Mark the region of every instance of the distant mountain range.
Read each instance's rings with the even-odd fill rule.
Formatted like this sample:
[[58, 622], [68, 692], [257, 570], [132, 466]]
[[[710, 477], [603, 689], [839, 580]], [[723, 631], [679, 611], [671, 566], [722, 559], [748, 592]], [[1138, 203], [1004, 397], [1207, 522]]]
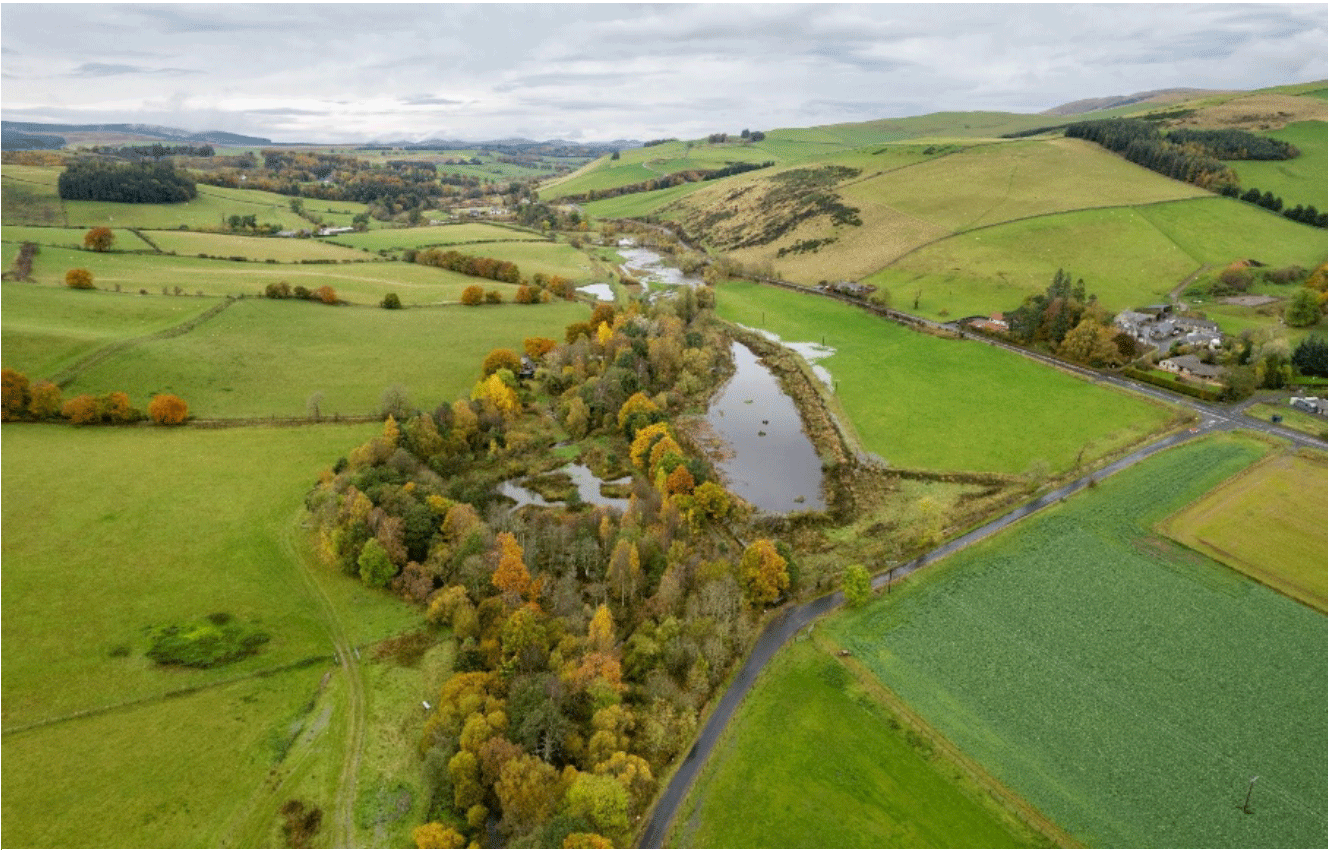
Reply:
[[1046, 110], [1040, 114], [1051, 115], [1076, 115], [1145, 102], [1164, 104], [1184, 101], [1207, 95], [1230, 93], [1226, 91], [1189, 88], [1174, 88], [1141, 92], [1131, 95], [1084, 99], [1071, 102]]
[[[165, 126], [139, 124], [86, 124], [82, 125], [3, 121], [0, 124], [0, 134], [3, 138], [3, 149], [22, 149], [10, 143], [25, 138], [47, 139], [64, 138], [76, 134], [109, 134], [139, 138], [148, 141], [168, 141], [176, 143], [211, 144], [241, 146], [271, 145], [271, 139], [243, 135], [220, 131], [192, 132]], [[50, 148], [51, 144], [42, 144], [35, 147]]]

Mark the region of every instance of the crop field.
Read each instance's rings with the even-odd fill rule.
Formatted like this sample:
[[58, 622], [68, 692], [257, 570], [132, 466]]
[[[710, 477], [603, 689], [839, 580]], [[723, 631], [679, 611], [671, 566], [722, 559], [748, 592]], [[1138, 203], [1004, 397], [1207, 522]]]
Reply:
[[909, 729], [830, 654], [803, 635], [776, 657], [740, 708], [676, 819], [670, 847], [1021, 847], [1047, 844], [1004, 818], [982, 790], [956, 779], [954, 767]]
[[316, 239], [247, 236], [186, 231], [143, 231], [144, 235], [164, 252], [187, 256], [207, 255], [227, 258], [239, 256], [251, 261], [289, 263], [305, 260], [323, 260], [360, 262], [369, 259], [364, 251], [328, 244]]
[[[1016, 529], [971, 547], [864, 607], [827, 621], [826, 630], [908, 705], [990, 773], [1088, 846], [1185, 847], [1325, 846], [1327, 838], [1326, 617], [1151, 532], [1152, 525], [1256, 461], [1269, 448], [1231, 434], [1179, 447], [1116, 475], [1069, 501], [1020, 522]], [[1241, 809], [1252, 776], [1259, 777], [1247, 815]], [[792, 747], [820, 745], [811, 740], [786, 742]]]
[[1057, 473], [1123, 448], [1166, 426], [1171, 414], [1161, 406], [1077, 379], [982, 343], [951, 341], [917, 333], [848, 305], [823, 298], [748, 283], [730, 282], [718, 287], [718, 313], [727, 320], [772, 331], [788, 342], [823, 342], [837, 353], [820, 362], [835, 379], [836, 395], [866, 448], [896, 467], [1022, 474], [1046, 464], [1046, 471]]
[[334, 244], [375, 252], [382, 251], [495, 242], [507, 242], [523, 240], [545, 241], [545, 237], [537, 233], [520, 229], [485, 223], [469, 223], [465, 223], [408, 228], [387, 228], [371, 232], [341, 234], [321, 240]]
[[1271, 457], [1227, 481], [1164, 522], [1160, 532], [1324, 613], [1326, 609], [1328, 555], [1326, 537], [1327, 498], [1326, 493], [1327, 470], [1325, 456], [1281, 455]]
[[[320, 681], [333, 667], [329, 616], [337, 617], [351, 644], [365, 646], [409, 628], [420, 616], [413, 608], [309, 562], [296, 522], [310, 484], [336, 457], [378, 430], [378, 425], [196, 430], [75, 428], [12, 424], [5, 427], [4, 516], [3, 720], [5, 731], [6, 838], [17, 846], [274, 846], [275, 808], [286, 801], [261, 794], [271, 771], [290, 753], [292, 770], [334, 772], [340, 765], [346, 718], [336, 703], [342, 674], [325, 690]], [[162, 668], [145, 657], [148, 625], [189, 624], [220, 611], [271, 636], [257, 655], [212, 669]], [[79, 480], [78, 499], [69, 499], [66, 481]]]
[[[282, 281], [314, 290], [325, 285], [334, 287], [341, 300], [360, 305], [377, 305], [387, 292], [397, 292], [404, 305], [458, 303], [464, 288], [474, 284], [501, 291], [509, 301], [516, 290], [515, 286], [412, 263], [381, 261], [329, 264], [276, 264], [164, 256], [102, 254], [53, 248], [42, 250], [35, 258], [33, 280], [40, 285], [63, 288], [65, 271], [78, 266], [92, 271], [96, 288], [112, 290], [119, 286], [124, 294], [144, 291], [151, 296], [172, 291], [178, 286], [185, 295], [224, 296], [257, 296], [268, 284]], [[17, 246], [6, 242], [6, 252], [17, 252]]]
[[187, 400], [192, 414], [202, 417], [306, 417], [308, 399], [321, 392], [321, 415], [367, 415], [379, 412], [384, 389], [401, 384], [415, 406], [428, 410], [468, 393], [479, 378], [481, 361], [495, 346], [520, 350], [524, 339], [531, 336], [561, 337], [566, 324], [586, 318], [588, 307], [576, 302], [405, 310], [359, 309], [285, 300], [243, 299], [185, 335], [147, 342], [98, 363], [83, 373], [65, 390], [65, 395], [123, 390], [141, 407], [156, 393], [171, 392]]
[[1291, 124], [1283, 129], [1269, 132], [1263, 135], [1293, 143], [1301, 151], [1301, 155], [1291, 160], [1277, 161], [1244, 161], [1227, 163], [1237, 172], [1244, 189], [1256, 187], [1283, 198], [1287, 209], [1300, 204], [1312, 204], [1323, 212], [1327, 205], [1327, 135], [1326, 121], [1304, 121]]

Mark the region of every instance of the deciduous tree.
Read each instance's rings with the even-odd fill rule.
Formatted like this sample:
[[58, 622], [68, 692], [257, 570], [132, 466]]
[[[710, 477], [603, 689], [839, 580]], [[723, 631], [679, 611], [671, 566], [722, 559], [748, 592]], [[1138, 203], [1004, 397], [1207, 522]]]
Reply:
[[89, 270], [81, 268], [77, 268], [66, 271], [65, 280], [66, 286], [75, 289], [84, 289], [89, 290], [94, 289], [94, 279], [92, 274]]
[[740, 572], [750, 604], [762, 606], [773, 602], [790, 586], [786, 560], [781, 557], [772, 541], [765, 539], [759, 539], [750, 544], [745, 550], [740, 562]]
[[523, 550], [510, 532], [500, 532], [495, 539], [498, 549], [498, 562], [490, 582], [503, 594], [510, 605], [515, 605], [530, 589], [531, 577], [523, 560]]
[[842, 588], [846, 602], [852, 607], [859, 607], [866, 603], [872, 597], [872, 590], [871, 579], [866, 568], [859, 563], [846, 568], [842, 577]]
[[42, 380], [33, 385], [30, 391], [30, 399], [28, 407], [29, 415], [37, 419], [45, 419], [54, 417], [59, 414], [62, 404], [62, 392], [59, 386], [47, 380]]
[[463, 290], [461, 297], [461, 303], [468, 306], [474, 306], [482, 304], [484, 300], [484, 288], [478, 285], [470, 285]]
[[0, 369], [0, 391], [2, 398], [0, 402], [3, 412], [3, 416], [6, 421], [20, 417], [27, 411], [29, 404], [29, 379], [19, 371], [10, 368]]
[[184, 400], [172, 394], [159, 394], [153, 398], [149, 405], [149, 416], [155, 423], [163, 425], [178, 425], [183, 423], [188, 415], [188, 406]]
[[517, 353], [511, 349], [503, 348], [495, 348], [487, 355], [482, 364], [482, 377], [487, 377], [501, 369], [506, 369], [515, 374], [520, 370], [521, 362]]
[[86, 232], [83, 238], [84, 247], [97, 252], [106, 252], [112, 247], [114, 240], [114, 233], [109, 227], [99, 226], [93, 228]]

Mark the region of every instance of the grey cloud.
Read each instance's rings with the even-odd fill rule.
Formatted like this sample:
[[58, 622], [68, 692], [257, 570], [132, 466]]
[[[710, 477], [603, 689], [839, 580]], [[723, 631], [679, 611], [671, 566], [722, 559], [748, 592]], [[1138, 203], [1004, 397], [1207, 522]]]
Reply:
[[621, 72], [548, 72], [524, 76], [493, 86], [492, 90], [499, 93], [505, 93], [528, 88], [586, 86], [596, 86], [621, 81], [626, 77]]
[[71, 72], [71, 76], [82, 77], [100, 77], [130, 74], [152, 74], [179, 75], [198, 74], [203, 72], [193, 70], [174, 68], [149, 68], [135, 65], [104, 63], [94, 63], [83, 63]]
[[403, 97], [398, 100], [405, 105], [412, 106], [441, 105], [463, 105], [465, 101], [434, 96], [418, 95], [420, 96]]

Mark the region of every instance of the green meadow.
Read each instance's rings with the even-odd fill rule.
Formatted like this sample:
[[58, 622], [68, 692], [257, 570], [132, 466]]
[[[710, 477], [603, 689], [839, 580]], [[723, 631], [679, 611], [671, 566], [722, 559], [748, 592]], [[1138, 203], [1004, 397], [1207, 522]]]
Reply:
[[[74, 250], [84, 250], [84, 236], [88, 232], [88, 228], [71, 228], [48, 226], [33, 226], [4, 224], [2, 232], [4, 243], [14, 243], [13, 247], [5, 246], [6, 255], [16, 254], [20, 243], [31, 242], [41, 247], [56, 247]], [[112, 230], [115, 236], [111, 252], [136, 251], [152, 251], [153, 247], [129, 229]], [[9, 263], [9, 256], [4, 259]]]
[[186, 256], [206, 254], [215, 257], [242, 257], [250, 261], [288, 263], [309, 260], [344, 262], [360, 262], [368, 259], [365, 252], [308, 238], [263, 237], [186, 231], [146, 231], [142, 233], [163, 252]]
[[1006, 351], [980, 343], [948, 340], [918, 333], [837, 301], [749, 283], [728, 282], [717, 288], [717, 312], [727, 320], [772, 331], [786, 341], [823, 343], [837, 352], [821, 362], [835, 380], [835, 393], [864, 446], [896, 467], [996, 472], [1019, 474], [1046, 465], [1046, 472], [1059, 473], [1131, 445], [1168, 425], [1171, 413], [1156, 404], [1053, 370]]
[[[11, 424], [5, 426], [3, 537], [6, 603], [3, 629], [6, 840], [18, 846], [274, 846], [280, 791], [293, 792], [280, 776], [337, 775], [349, 721], [329, 634], [343, 634], [351, 645], [366, 646], [414, 626], [417, 610], [315, 563], [297, 523], [306, 491], [334, 459], [378, 430], [378, 425], [196, 430], [75, 428]], [[148, 626], [192, 623], [220, 611], [271, 636], [256, 655], [215, 669], [162, 668], [145, 657]], [[66, 481], [79, 481], [77, 498], [70, 498]]]
[[[55, 248], [43, 249], [35, 259], [33, 280], [39, 285], [64, 288], [64, 274], [71, 268], [84, 267], [93, 273], [96, 288], [113, 291], [118, 286], [122, 294], [139, 293], [154, 296], [180, 288], [186, 296], [260, 296], [268, 284], [284, 281], [293, 287], [299, 285], [312, 291], [326, 285], [334, 288], [341, 300], [360, 305], [377, 305], [388, 292], [396, 292], [404, 305], [458, 303], [465, 288], [475, 284], [502, 292], [509, 301], [517, 290], [514, 286], [411, 263], [376, 260], [348, 263], [275, 263], [222, 260], [180, 256], [97, 253]], [[18, 244], [4, 243], [7, 256], [17, 255]]]
[[156, 333], [178, 325], [204, 312], [217, 303], [210, 299], [119, 297], [108, 294], [76, 291], [64, 287], [36, 286], [6, 281], [0, 287], [4, 307], [0, 314], [0, 351], [5, 366], [22, 372], [34, 382], [51, 376], [75, 363], [78, 359], [115, 342]]
[[[326, 237], [322, 241], [372, 252], [457, 245], [471, 243], [509, 242], [523, 240], [535, 240], [544, 241], [545, 237], [532, 231], [486, 223], [467, 223], [405, 228], [388, 228], [361, 233], [349, 233]], [[458, 250], [467, 251], [459, 246]]]
[[1113, 311], [1159, 300], [1201, 267], [1221, 268], [1237, 259], [1253, 258], [1276, 268], [1296, 263], [1309, 269], [1326, 258], [1324, 232], [1237, 201], [1212, 196], [1201, 199], [1049, 215], [958, 234], [921, 247], [865, 280], [888, 290], [893, 306], [933, 318], [958, 317], [1014, 309], [1026, 296], [1044, 290], [1059, 267], [1086, 281], [1087, 290]]
[[542, 336], [561, 339], [565, 325], [586, 317], [587, 307], [576, 302], [394, 310], [329, 306], [292, 300], [248, 299], [237, 302], [185, 335], [149, 341], [112, 356], [81, 373], [65, 391], [65, 395], [123, 390], [140, 406], [157, 393], [173, 393], [187, 400], [192, 414], [202, 417], [304, 417], [310, 397], [322, 393], [321, 414], [370, 415], [379, 412], [384, 390], [399, 385], [406, 389], [413, 405], [428, 410], [469, 393], [480, 376], [480, 363], [494, 347], [520, 350], [525, 337]]
[[1305, 121], [1291, 124], [1280, 130], [1267, 132], [1263, 135], [1293, 143], [1302, 154], [1290, 160], [1276, 161], [1241, 161], [1228, 163], [1237, 172], [1244, 190], [1255, 187], [1283, 198], [1288, 209], [1300, 204], [1311, 204], [1324, 211], [1327, 205], [1327, 124], [1323, 121]]
[[[1326, 844], [1326, 617], [1152, 533], [1152, 525], [1258, 459], [1268, 447], [1226, 435], [1170, 450], [933, 567], [865, 607], [828, 620], [828, 632], [927, 722], [1002, 782], [1088, 846], [1183, 847], [1318, 847]], [[1240, 809], [1252, 776], [1259, 776], [1248, 815]], [[789, 745], [819, 747], [820, 735]]]
[[1092, 207], [1125, 206], [1208, 195], [1204, 190], [1160, 176], [1132, 164], [1091, 143], [1073, 139], [1060, 138], [1048, 140], [1022, 140], [974, 146], [869, 180], [854, 184], [841, 192], [850, 204], [859, 199], [888, 205], [904, 213], [957, 232], [1029, 217]]
[[1021, 826], [995, 805], [983, 786], [962, 779], [954, 764], [908, 727], [833, 656], [802, 633], [771, 662], [735, 716], [677, 817], [668, 847], [999, 847], [1048, 846], [1047, 842]]

